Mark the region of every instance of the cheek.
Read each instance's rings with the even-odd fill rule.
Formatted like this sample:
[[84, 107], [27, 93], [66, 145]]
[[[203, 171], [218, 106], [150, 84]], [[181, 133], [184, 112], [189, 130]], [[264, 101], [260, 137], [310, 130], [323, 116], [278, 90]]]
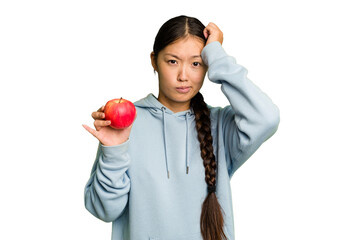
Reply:
[[168, 89], [172, 87], [175, 84], [176, 80], [176, 75], [175, 75], [170, 71], [163, 70], [158, 72], [158, 78], [159, 84], [162, 89]]
[[169, 81], [175, 77], [176, 77], [176, 71], [174, 71], [174, 69], [163, 67], [159, 72], [159, 78], [160, 76], [162, 80], [163, 79], [167, 81]]
[[192, 76], [193, 81], [197, 83], [202, 84], [202, 83], [204, 80], [206, 73], [206, 71], [204, 70], [199, 70], [201, 71], [194, 72], [193, 77]]

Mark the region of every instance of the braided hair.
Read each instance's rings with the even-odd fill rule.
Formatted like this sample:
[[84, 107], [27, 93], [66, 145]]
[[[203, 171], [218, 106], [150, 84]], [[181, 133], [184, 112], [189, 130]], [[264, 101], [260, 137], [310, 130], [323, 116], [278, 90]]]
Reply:
[[[212, 143], [213, 139], [211, 133], [210, 111], [205, 102], [201, 93], [199, 92], [190, 100], [190, 106], [193, 110], [195, 114], [196, 128], [200, 145], [201, 155], [205, 169], [205, 180], [207, 184], [208, 194], [202, 205], [202, 210], [200, 218], [200, 223], [201, 233], [204, 240], [218, 240], [227, 239], [223, 229], [224, 222], [221, 207], [216, 196], [216, 182], [217, 166]], [[203, 31], [205, 27], [198, 19], [182, 15], [173, 18], [164, 23], [159, 30], [156, 36], [153, 48], [155, 59], [157, 59], [158, 53], [168, 45], [181, 38], [191, 35], [195, 36], [203, 40], [205, 45], [206, 40]]]
[[204, 239], [222, 239], [222, 235], [226, 239], [223, 229], [218, 227], [223, 225], [223, 219], [220, 205], [217, 200], [215, 192], [216, 188], [216, 176], [217, 164], [216, 162], [212, 144], [213, 140], [211, 133], [211, 129], [210, 112], [203, 98], [202, 94], [199, 91], [191, 100], [190, 105], [194, 111], [195, 115], [197, 134], [198, 132], [198, 139], [200, 143], [201, 152], [201, 156], [203, 159], [203, 164], [205, 168], [205, 180], [208, 186], [208, 194], [203, 204], [201, 216], [201, 232]]

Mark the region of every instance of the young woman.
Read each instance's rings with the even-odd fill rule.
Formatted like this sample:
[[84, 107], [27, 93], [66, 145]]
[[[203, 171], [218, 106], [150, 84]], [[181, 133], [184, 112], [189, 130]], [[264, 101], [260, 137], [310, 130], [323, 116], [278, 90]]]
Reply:
[[[279, 122], [279, 110], [269, 97], [264, 93], [247, 78], [247, 70], [242, 66], [237, 64], [234, 58], [227, 55], [222, 46], [223, 33], [213, 22], [205, 26], [195, 18], [184, 16], [178, 16], [167, 21], [160, 29], [155, 39], [153, 50], [150, 56], [153, 69], [158, 73], [159, 85], [159, 93], [157, 98], [151, 93], [134, 104], [138, 113], [133, 125], [123, 130], [116, 130], [109, 127], [110, 122], [104, 120], [103, 107], [92, 113], [95, 129], [83, 126], [100, 141], [95, 162], [92, 169], [90, 178], [85, 187], [85, 205], [89, 212], [101, 220], [112, 223], [112, 239], [141, 240], [149, 239], [166, 240], [206, 240], [235, 239], [230, 180], [234, 173], [260, 146], [276, 132]], [[221, 85], [221, 89], [230, 102], [227, 107], [212, 107], [206, 104], [200, 91], [207, 71], [210, 81]]]

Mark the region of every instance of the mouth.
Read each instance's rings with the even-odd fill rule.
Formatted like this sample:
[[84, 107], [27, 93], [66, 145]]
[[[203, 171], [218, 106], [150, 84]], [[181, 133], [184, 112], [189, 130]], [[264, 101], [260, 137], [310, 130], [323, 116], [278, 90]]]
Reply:
[[189, 92], [191, 87], [189, 86], [185, 86], [181, 87], [177, 87], [176, 90], [181, 93], [188, 93]]
[[177, 89], [186, 89], [191, 87], [189, 86], [184, 86], [180, 87], [177, 87]]

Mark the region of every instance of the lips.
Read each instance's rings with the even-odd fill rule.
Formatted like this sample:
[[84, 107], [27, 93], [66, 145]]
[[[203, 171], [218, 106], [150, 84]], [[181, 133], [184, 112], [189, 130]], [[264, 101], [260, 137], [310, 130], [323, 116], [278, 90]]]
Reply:
[[185, 86], [181, 87], [177, 87], [177, 89], [186, 89], [191, 87], [189, 86]]
[[189, 92], [191, 87], [189, 86], [185, 86], [181, 87], [177, 87], [176, 90], [180, 93], [188, 93]]

